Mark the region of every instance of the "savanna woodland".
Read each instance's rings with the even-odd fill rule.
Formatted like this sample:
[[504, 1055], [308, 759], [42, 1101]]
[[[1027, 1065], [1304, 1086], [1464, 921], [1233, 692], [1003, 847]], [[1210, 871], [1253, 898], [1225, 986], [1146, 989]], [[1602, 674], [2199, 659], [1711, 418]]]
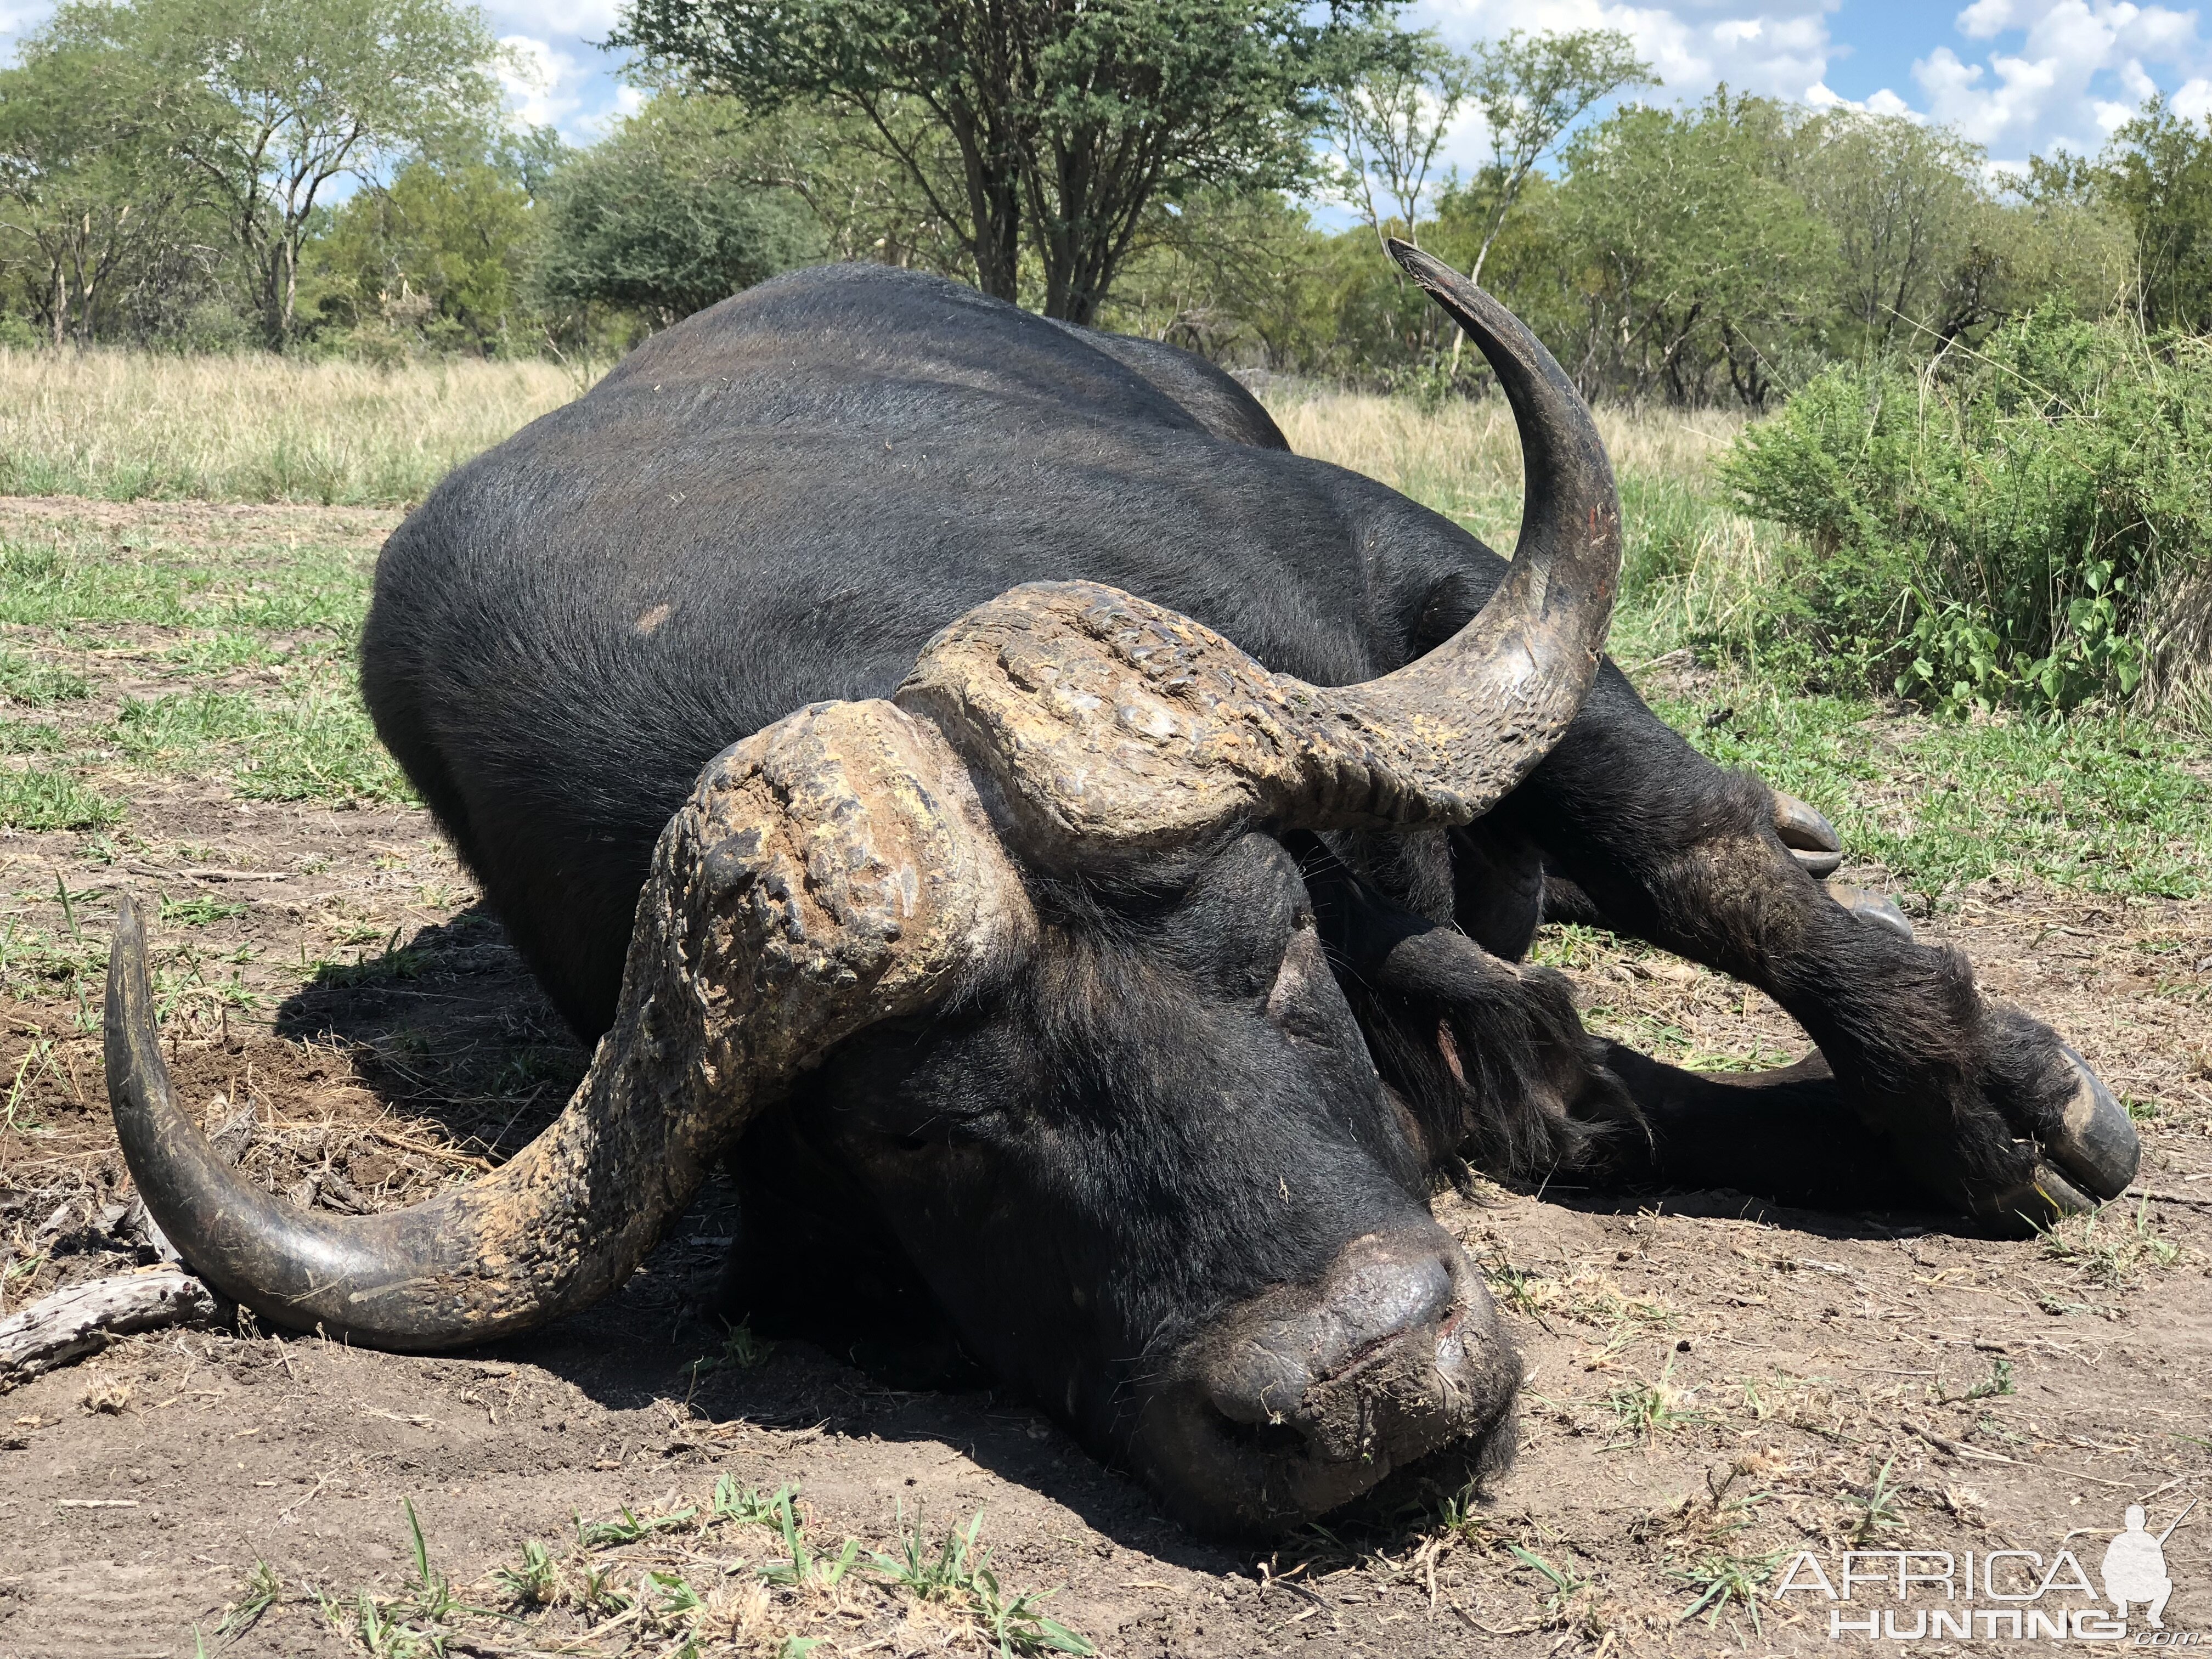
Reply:
[[[1382, 0], [631, 0], [609, 43], [640, 99], [586, 147], [504, 113], [501, 48], [478, 13], [447, 0], [64, 0], [0, 72], [0, 1655], [1335, 1654], [1831, 1652], [1828, 1601], [1783, 1589], [1802, 1550], [2098, 1551], [2134, 1501], [2165, 1528], [2212, 1469], [2212, 129], [2152, 97], [2096, 152], [2002, 169], [1956, 134], [1913, 120], [1738, 94], [1676, 98], [1621, 34], [1511, 33], [1454, 52]], [[1473, 275], [1531, 325], [1595, 406], [1620, 478], [1627, 538], [1613, 656], [1692, 744], [1811, 802], [1842, 832], [1849, 881], [1893, 896], [1923, 941], [1962, 946], [1984, 988], [2053, 1023], [2111, 1082], [2144, 1142], [2138, 1186], [2027, 1241], [1975, 1239], [1928, 1218], [1821, 1217], [1720, 1192], [1629, 1202], [1465, 1179], [1435, 1206], [1486, 1273], [1527, 1362], [1518, 1468], [1486, 1490], [1435, 1474], [1258, 1555], [1193, 1540], [1022, 1399], [987, 1385], [929, 1387], [701, 1311], [736, 1221], [720, 1180], [617, 1297], [535, 1337], [434, 1359], [270, 1333], [228, 1306], [67, 1342], [19, 1317], [58, 1291], [177, 1272], [132, 1188], [106, 1111], [100, 1031], [109, 929], [125, 892], [150, 920], [156, 1002], [179, 1097], [233, 1167], [297, 1204], [356, 1215], [411, 1204], [509, 1158], [557, 1112], [586, 1065], [364, 715], [353, 665], [378, 544], [448, 470], [580, 393], [636, 343], [779, 271], [835, 260], [934, 271], [1054, 319], [1173, 343], [1237, 373], [1301, 452], [1368, 473], [1510, 550], [1522, 482], [1511, 422], [1482, 362], [1382, 253], [1395, 235]], [[1805, 1053], [1805, 1036], [1762, 994], [1595, 927], [1548, 926], [1533, 955], [1572, 975], [1591, 1029], [1698, 1070], [1755, 1071]], [[2166, 1539], [2173, 1629], [2212, 1630], [2212, 1529], [2203, 1510]], [[1445, 134], [1474, 121], [1487, 160], [1447, 166]]]

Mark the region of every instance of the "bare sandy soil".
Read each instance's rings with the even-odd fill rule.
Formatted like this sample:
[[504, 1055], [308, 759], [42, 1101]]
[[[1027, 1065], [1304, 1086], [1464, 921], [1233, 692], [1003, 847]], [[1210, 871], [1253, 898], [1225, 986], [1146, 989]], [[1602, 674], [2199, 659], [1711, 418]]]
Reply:
[[[139, 1336], [0, 1396], [0, 1656], [592, 1653], [909, 1654], [988, 1650], [961, 1594], [925, 1601], [863, 1565], [826, 1585], [846, 1539], [895, 1555], [903, 1526], [931, 1542], [979, 1514], [1000, 1595], [1056, 1589], [1041, 1610], [1110, 1655], [1819, 1654], [1870, 1645], [1829, 1620], [1966, 1607], [1922, 1583], [1907, 1600], [1863, 1581], [1847, 1607], [1814, 1590], [1771, 1594], [1797, 1551], [1838, 1575], [1844, 1551], [2006, 1552], [1993, 1587], [2021, 1595], [2068, 1550], [2093, 1577], [2126, 1504], [2146, 1502], [2155, 1534], [2212, 1481], [2212, 905], [1990, 886], [1918, 926], [1972, 953], [1988, 987], [2065, 1030], [2142, 1117], [2144, 1193], [2040, 1241], [1979, 1240], [1931, 1218], [1815, 1216], [1712, 1192], [1630, 1204], [1572, 1191], [1445, 1193], [1437, 1210], [1486, 1267], [1528, 1362], [1520, 1462], [1486, 1501], [1459, 1506], [1450, 1469], [1401, 1486], [1387, 1505], [1260, 1556], [1194, 1541], [1018, 1398], [896, 1391], [799, 1342], [735, 1350], [695, 1312], [732, 1230], [727, 1186], [711, 1188], [638, 1277], [606, 1304], [538, 1334], [453, 1358], [400, 1358], [239, 1326]], [[180, 1094], [252, 1178], [340, 1211], [407, 1204], [510, 1154], [556, 1110], [584, 1065], [422, 812], [238, 800], [223, 780], [116, 771], [104, 786], [128, 799], [129, 818], [106, 835], [12, 833], [0, 843], [0, 925], [47, 941], [12, 970], [0, 1015], [0, 1315], [64, 1285], [142, 1265], [100, 1074], [96, 961], [118, 893], [166, 896], [161, 991]], [[1803, 1040], [1759, 995], [1608, 939], [1553, 935], [1545, 945], [1584, 986], [1595, 1022], [1716, 1056], [1796, 1054]], [[2203, 1504], [2166, 1540], [2168, 1631], [2212, 1632], [2212, 1507]], [[161, 674], [153, 633], [116, 630], [84, 718]], [[302, 532], [368, 550], [389, 520], [359, 513], [319, 517]], [[2016, 1653], [2002, 1618], [1921, 1651]], [[1977, 1609], [2086, 1607], [2061, 1569], [2040, 1601], [2006, 1603], [1978, 1587]], [[756, 1502], [793, 1485], [803, 1562]], [[471, 1611], [444, 1611], [420, 1577], [403, 1499], [419, 1518], [431, 1576]], [[228, 535], [238, 515], [168, 512], [159, 533]], [[119, 537], [151, 509], [101, 509]]]

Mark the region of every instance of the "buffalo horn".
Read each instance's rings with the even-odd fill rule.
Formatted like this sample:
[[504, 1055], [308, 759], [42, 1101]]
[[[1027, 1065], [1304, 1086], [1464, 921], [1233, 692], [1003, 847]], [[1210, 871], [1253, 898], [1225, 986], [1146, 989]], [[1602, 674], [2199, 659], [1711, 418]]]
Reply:
[[1593, 683], [1611, 613], [1622, 544], [1612, 470], [1589, 409], [1543, 345], [1495, 300], [1425, 254], [1394, 241], [1393, 254], [1472, 337], [1495, 369], [1515, 416], [1524, 459], [1525, 507], [1516, 556], [1486, 605], [1450, 640], [1413, 664], [1370, 683], [1327, 689], [1270, 672], [1209, 628], [1156, 604], [1092, 582], [1047, 582], [1018, 587], [957, 620], [927, 644], [896, 701], [939, 726], [977, 771], [988, 775], [1012, 836], [1025, 854], [1050, 863], [1195, 842], [1231, 824], [1256, 820], [1321, 830], [1469, 823], [1511, 790], [1560, 738]]
[[723, 753], [662, 834], [638, 908], [617, 1020], [559, 1120], [498, 1170], [410, 1208], [361, 1218], [303, 1212], [246, 1182], [220, 1158], [177, 1102], [155, 1030], [143, 923], [127, 898], [119, 906], [110, 968], [106, 1037], [108, 1089], [125, 1156], [150, 1213], [190, 1265], [222, 1291], [281, 1324], [396, 1349], [446, 1349], [525, 1329], [594, 1301], [629, 1276], [750, 1118], [837, 1042], [878, 1019], [924, 1011], [1018, 945], [1034, 924], [962, 768], [937, 733], [881, 701], [811, 707]]
[[1419, 248], [1392, 239], [1390, 254], [1474, 341], [1492, 368], [1514, 414], [1524, 463], [1524, 506], [1516, 550], [1506, 577], [1479, 613], [1449, 641], [1398, 672], [1339, 693], [1348, 705], [1381, 728], [1419, 731], [1429, 775], [1409, 781], [1423, 794], [1454, 796], [1477, 813], [1510, 791], [1562, 736], [1594, 681], [1611, 617], [1622, 550], [1620, 509], [1610, 462], [1587, 405], [1542, 343], [1492, 295]]

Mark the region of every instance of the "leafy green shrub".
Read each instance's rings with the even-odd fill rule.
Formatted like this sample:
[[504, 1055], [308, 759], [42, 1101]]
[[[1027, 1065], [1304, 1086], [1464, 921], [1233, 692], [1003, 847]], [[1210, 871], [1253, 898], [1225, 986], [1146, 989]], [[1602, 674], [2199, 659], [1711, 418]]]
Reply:
[[1785, 572], [1760, 627], [1785, 655], [1838, 690], [1869, 684], [1950, 709], [2008, 704], [2063, 712], [2091, 698], [2131, 700], [2154, 673], [2162, 685], [2187, 665], [2172, 662], [2176, 597], [2202, 588], [2212, 551], [2212, 343], [2182, 337], [2148, 341], [2122, 319], [2090, 321], [2049, 311], [2005, 325], [1978, 352], [1955, 349], [1923, 377], [1839, 366], [1816, 378], [1773, 420], [1747, 428], [1718, 470], [1741, 507], [1799, 531], [1808, 550]]

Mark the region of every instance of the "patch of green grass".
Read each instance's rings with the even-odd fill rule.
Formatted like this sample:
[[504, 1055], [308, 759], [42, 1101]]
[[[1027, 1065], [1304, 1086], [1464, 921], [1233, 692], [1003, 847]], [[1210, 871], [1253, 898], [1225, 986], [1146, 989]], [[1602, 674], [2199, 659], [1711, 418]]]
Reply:
[[0, 769], [0, 827], [28, 831], [91, 830], [115, 823], [125, 815], [122, 805], [82, 784], [67, 773], [32, 765], [24, 770]]
[[1542, 1603], [1548, 1623], [1595, 1636], [1601, 1626], [1596, 1607], [1596, 1588], [1590, 1578], [1571, 1566], [1556, 1565], [1543, 1555], [1520, 1544], [1509, 1542], [1506, 1549], [1522, 1565], [1534, 1571], [1549, 1588]]
[[438, 1659], [448, 1651], [449, 1622], [460, 1614], [484, 1616], [488, 1612], [459, 1601], [449, 1579], [432, 1570], [425, 1535], [410, 1499], [402, 1499], [410, 1536], [410, 1577], [401, 1595], [392, 1598], [380, 1597], [363, 1589], [349, 1601], [319, 1594], [325, 1620], [343, 1636], [359, 1643], [375, 1659]]
[[283, 1592], [281, 1578], [265, 1560], [258, 1559], [239, 1592], [238, 1599], [227, 1607], [217, 1626], [217, 1634], [234, 1642], [243, 1637], [270, 1607], [281, 1600]]
[[2016, 1391], [2014, 1367], [2010, 1360], [2000, 1358], [1993, 1361], [1990, 1376], [1956, 1395], [1947, 1394], [1931, 1384], [1929, 1398], [1936, 1404], [1955, 1404], [2014, 1395]]
[[250, 799], [353, 799], [380, 803], [412, 803], [414, 793], [377, 739], [365, 711], [353, 695], [312, 689], [300, 697], [278, 700], [240, 691], [210, 690], [172, 694], [150, 700], [126, 699], [107, 735], [125, 757], [160, 769], [196, 774], [228, 767], [237, 794]]
[[2144, 1269], [2170, 1267], [2179, 1258], [2179, 1245], [2160, 1233], [2149, 1212], [2149, 1199], [2144, 1198], [2130, 1213], [2124, 1205], [2107, 1204], [2084, 1214], [2065, 1218], [2039, 1232], [2045, 1255], [2080, 1270], [2089, 1285], [2116, 1290], [2131, 1283]]
[[29, 707], [45, 707], [61, 702], [81, 700], [89, 695], [88, 683], [81, 676], [39, 663], [16, 653], [0, 650], [0, 697]]
[[629, 1545], [659, 1532], [679, 1529], [690, 1526], [697, 1514], [696, 1507], [688, 1507], [668, 1515], [640, 1516], [624, 1505], [617, 1520], [586, 1522], [578, 1516], [576, 1523], [580, 1545], [586, 1548]]
[[1500, 1306], [1525, 1314], [1542, 1323], [1542, 1302], [1557, 1291], [1553, 1283], [1501, 1256], [1494, 1263], [1486, 1259], [1481, 1265], [1493, 1298]]
[[0, 623], [48, 627], [76, 622], [179, 625], [189, 620], [188, 596], [213, 586], [214, 572], [151, 557], [115, 557], [106, 544], [95, 542], [21, 541], [0, 543]]
[[2190, 898], [2212, 886], [2212, 746], [2129, 720], [2079, 716], [2063, 721], [2012, 716], [1973, 720], [1887, 715], [1869, 701], [1827, 696], [1784, 696], [1725, 681], [1711, 704], [1655, 700], [1654, 709], [1716, 762], [1750, 769], [1777, 787], [1801, 796], [1833, 819], [1851, 856], [1886, 866], [1896, 884], [1934, 901], [1952, 889], [1992, 875], [2026, 876], [2095, 891]]
[[1621, 1042], [1663, 1062], [1690, 1071], [1703, 1073], [1753, 1073], [1788, 1065], [1797, 1056], [1755, 1036], [1746, 1050], [1732, 1051], [1711, 1048], [1674, 1023], [1639, 1011], [1623, 1011], [1602, 1000], [1593, 1000], [1583, 1011], [1584, 1024], [1594, 1034]]
[[525, 1542], [521, 1562], [516, 1566], [495, 1569], [492, 1579], [514, 1603], [526, 1607], [550, 1607], [560, 1598], [561, 1583], [559, 1567], [544, 1545], [534, 1540]]
[[27, 1103], [28, 1088], [49, 1074], [55, 1073], [54, 1045], [49, 1038], [33, 1038], [18, 1062], [3, 1104], [0, 1104], [0, 1131], [27, 1133], [43, 1128]]
[[787, 1485], [765, 1496], [756, 1488], [740, 1487], [732, 1477], [726, 1474], [719, 1477], [713, 1492], [708, 1520], [712, 1523], [776, 1525], [782, 1510], [797, 1493], [798, 1487]]
[[0, 753], [37, 753], [52, 754], [63, 752], [67, 746], [58, 726], [52, 722], [20, 721], [0, 720]]
[[287, 638], [270, 639], [252, 632], [225, 629], [214, 631], [195, 630], [164, 653], [166, 660], [201, 672], [221, 673], [243, 669], [290, 666], [313, 662], [332, 653], [337, 642], [310, 635], [304, 641]]
[[784, 1546], [784, 1558], [763, 1562], [757, 1570], [762, 1582], [793, 1589], [833, 1590], [853, 1568], [860, 1554], [860, 1540], [848, 1537], [842, 1551], [835, 1555], [818, 1552], [805, 1536], [795, 1507], [796, 1487], [786, 1486], [771, 1500], [772, 1517], [759, 1522], [777, 1531]]
[[1689, 1407], [1690, 1391], [1675, 1387], [1671, 1381], [1673, 1357], [1670, 1352], [1657, 1379], [1645, 1382], [1623, 1385], [1610, 1391], [1604, 1401], [1626, 1440], [1619, 1443], [1640, 1440], [1649, 1441], [1706, 1420], [1703, 1413]]
[[1870, 1483], [1863, 1489], [1847, 1489], [1843, 1496], [1847, 1508], [1855, 1512], [1848, 1525], [1847, 1535], [1854, 1545], [1863, 1545], [1880, 1533], [1906, 1530], [1908, 1524], [1903, 1514], [1899, 1485], [1892, 1478], [1895, 1460], [1893, 1456], [1876, 1469], [1870, 1467]]
[[775, 1350], [775, 1344], [755, 1335], [747, 1322], [730, 1327], [720, 1352], [699, 1357], [690, 1368], [694, 1386], [702, 1378], [719, 1371], [751, 1370], [765, 1363]]
[[706, 1604], [695, 1588], [678, 1572], [647, 1570], [642, 1582], [653, 1612], [663, 1620], [678, 1620], [699, 1613]]
[[368, 568], [359, 556], [329, 548], [288, 548], [280, 562], [214, 558], [172, 547], [121, 547], [102, 540], [0, 540], [0, 623], [32, 626], [142, 624], [214, 630], [325, 631], [342, 641], [356, 636], [368, 602]]
[[402, 981], [419, 977], [429, 963], [429, 954], [411, 945], [390, 949], [374, 957], [362, 957], [351, 963], [330, 959], [302, 963], [310, 972], [316, 987], [322, 988], [349, 988]]
[[0, 925], [0, 989], [22, 981], [76, 985], [80, 989], [104, 975], [106, 966], [106, 945], [104, 939], [86, 939], [28, 928], [12, 920]]
[[173, 900], [165, 892], [160, 897], [160, 919], [163, 923], [194, 927], [204, 927], [216, 921], [246, 915], [249, 907], [242, 902], [220, 900], [210, 896], [197, 896]]
[[925, 1544], [918, 1529], [907, 1524], [902, 1511], [898, 1548], [895, 1554], [876, 1553], [872, 1557], [876, 1571], [887, 1581], [919, 1601], [943, 1607], [969, 1618], [986, 1641], [1001, 1655], [1065, 1654], [1090, 1656], [1097, 1651], [1086, 1638], [1042, 1614], [1038, 1608], [1052, 1592], [1005, 1594], [990, 1564], [990, 1551], [975, 1547], [982, 1517], [979, 1511], [964, 1532], [951, 1527], [934, 1546]]
[[1771, 1577], [1781, 1559], [1781, 1553], [1760, 1557], [1747, 1557], [1717, 1552], [1669, 1571], [1668, 1576], [1685, 1583], [1695, 1592], [1693, 1600], [1677, 1618], [1684, 1622], [1703, 1612], [1709, 1627], [1716, 1626], [1720, 1616], [1732, 1602], [1748, 1609], [1756, 1632], [1764, 1634], [1757, 1603], [1759, 1588]]

